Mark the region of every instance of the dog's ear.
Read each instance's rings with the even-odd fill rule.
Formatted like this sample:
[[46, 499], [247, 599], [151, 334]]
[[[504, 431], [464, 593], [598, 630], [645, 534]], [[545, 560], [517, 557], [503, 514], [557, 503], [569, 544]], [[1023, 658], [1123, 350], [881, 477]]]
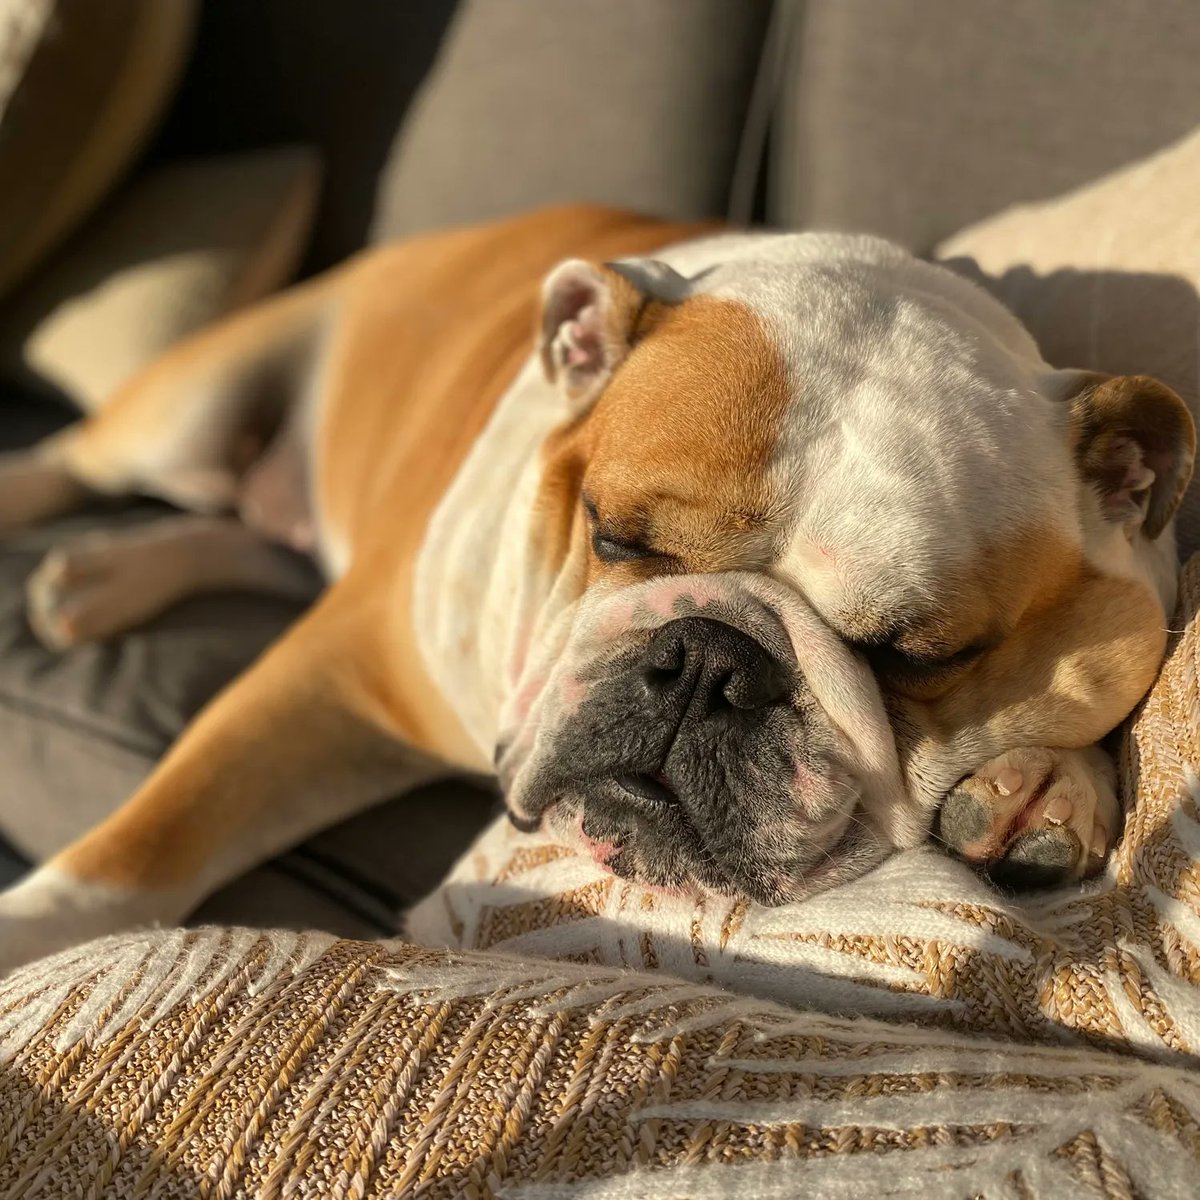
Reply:
[[1195, 425], [1186, 404], [1173, 390], [1150, 376], [1115, 376], [1083, 371], [1059, 371], [1052, 378], [1052, 392], [1069, 405], [1071, 439], [1080, 474], [1095, 488], [1107, 519], [1140, 528], [1145, 536], [1153, 540], [1162, 533], [1180, 504], [1192, 474], [1196, 444]]
[[553, 270], [544, 283], [540, 335], [540, 354], [547, 378], [556, 383], [576, 413], [592, 403], [650, 323], [657, 305], [678, 302], [686, 293], [688, 281], [664, 263], [650, 260], [596, 264], [577, 259], [566, 261]]

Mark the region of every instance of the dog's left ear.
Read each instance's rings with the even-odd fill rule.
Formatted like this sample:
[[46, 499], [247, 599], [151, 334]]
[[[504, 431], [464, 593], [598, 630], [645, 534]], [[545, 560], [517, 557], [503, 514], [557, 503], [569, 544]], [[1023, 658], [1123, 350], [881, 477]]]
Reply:
[[597, 264], [578, 259], [566, 261], [553, 270], [544, 283], [539, 351], [547, 378], [558, 385], [575, 413], [581, 412], [596, 399], [652, 318], [656, 305], [682, 300], [689, 282], [664, 263], [651, 260]]
[[1196, 448], [1195, 425], [1186, 404], [1173, 390], [1150, 376], [1114, 376], [1082, 371], [1059, 371], [1053, 376], [1053, 391], [1070, 405], [1070, 429], [1076, 460], [1081, 473], [1097, 491], [1108, 520], [1138, 527], [1150, 540], [1159, 536], [1173, 517], [1191, 480]]

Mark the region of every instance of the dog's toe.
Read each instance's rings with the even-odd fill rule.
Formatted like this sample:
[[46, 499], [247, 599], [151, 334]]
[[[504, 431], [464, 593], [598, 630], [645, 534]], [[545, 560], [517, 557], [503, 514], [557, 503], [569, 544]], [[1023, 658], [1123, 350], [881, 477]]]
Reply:
[[109, 596], [102, 548], [82, 543], [52, 549], [31, 575], [26, 583], [26, 613], [31, 628], [40, 641], [50, 649], [61, 651], [83, 642], [98, 640], [107, 635], [112, 623], [106, 615], [112, 604]]

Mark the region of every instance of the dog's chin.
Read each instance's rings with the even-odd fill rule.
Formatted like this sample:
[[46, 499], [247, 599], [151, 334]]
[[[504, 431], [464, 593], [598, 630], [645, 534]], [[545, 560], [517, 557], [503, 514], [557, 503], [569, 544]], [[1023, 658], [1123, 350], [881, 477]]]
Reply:
[[739, 842], [701, 832], [688, 814], [688, 800], [676, 794], [665, 779], [620, 774], [611, 778], [563, 781], [559, 794], [536, 820], [509, 811], [511, 821], [525, 832], [539, 827], [565, 845], [578, 847], [607, 872], [651, 891], [696, 898], [717, 894], [766, 906], [780, 906], [843, 881], [850, 866], [861, 857], [857, 846], [866, 827], [855, 815], [853, 805], [814, 824], [796, 817], [801, 805], [794, 804], [789, 818], [755, 819], [731, 810], [727, 826], [740, 829]]

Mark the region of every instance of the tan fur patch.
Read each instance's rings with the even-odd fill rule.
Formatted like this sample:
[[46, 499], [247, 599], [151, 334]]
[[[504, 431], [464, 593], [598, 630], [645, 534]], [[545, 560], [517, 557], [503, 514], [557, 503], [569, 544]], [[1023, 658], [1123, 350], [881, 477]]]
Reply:
[[1148, 586], [1130, 579], [1101, 574], [1088, 564], [1080, 551], [1047, 528], [1022, 530], [1003, 545], [989, 547], [946, 586], [948, 606], [941, 620], [898, 640], [905, 651], [935, 657], [974, 643], [982, 648], [978, 656], [949, 670], [885, 675], [882, 681], [904, 715], [908, 729], [900, 731], [901, 753], [907, 759], [973, 735], [988, 743], [1081, 746], [1097, 741], [1128, 713], [1152, 683], [1165, 646], [1164, 618], [1158, 601]]
[[[321, 772], [331, 759], [354, 764], [353, 780], [386, 796], [388, 784], [404, 785], [395, 760], [403, 742], [456, 764], [486, 769], [446, 699], [430, 684], [415, 637], [411, 610], [414, 570], [428, 521], [497, 403], [531, 353], [542, 278], [561, 259], [582, 256], [604, 260], [644, 253], [712, 231], [713, 223], [669, 223], [593, 206], [563, 206], [512, 219], [413, 239], [362, 257], [323, 280], [234, 319], [167, 357], [89, 428], [93, 433], [77, 457], [94, 450], [96, 469], [79, 472], [102, 486], [109, 457], [98, 452], [110, 429], [117, 442], [151, 425], [161, 406], [193, 400], [203, 384], [235, 378], [265, 340], [288, 338], [302, 308], [309, 336], [324, 338], [325, 355], [311, 382], [320, 389], [315, 488], [318, 509], [354, 555], [348, 571], [305, 618], [201, 715], [135, 798], [63, 855], [60, 863], [76, 877], [122, 886], [178, 887], [235, 853], [263, 855], [287, 829], [294, 840], [335, 818], [338, 797], [353, 809], [365, 801], [348, 787], [327, 788]], [[263, 753], [283, 732], [290, 743], [282, 757]], [[323, 319], [313, 329], [310, 306], [320, 302]]]
[[[318, 466], [318, 487], [335, 525], [360, 549], [367, 589], [384, 577], [394, 582], [395, 636], [389, 647], [388, 678], [410, 685], [392, 700], [398, 732], [413, 743], [475, 766], [474, 754], [449, 710], [423, 682], [425, 669], [410, 632], [412, 574], [428, 519], [497, 402], [527, 358], [534, 343], [542, 278], [563, 258], [582, 256], [603, 259], [649, 253], [667, 243], [711, 232], [712, 223], [669, 224], [606, 208], [563, 206], [508, 221], [411, 240], [367, 260], [343, 318], [343, 333], [329, 367], [331, 393]], [[395, 520], [380, 520], [380, 512], [396, 514]]]
[[589, 580], [606, 571], [632, 577], [658, 573], [763, 569], [772, 557], [770, 526], [776, 507], [769, 467], [792, 391], [784, 362], [756, 314], [740, 302], [697, 295], [675, 306], [654, 302], [642, 309], [634, 333], [635, 346], [589, 415], [548, 442], [540, 503], [546, 517], [548, 566], [556, 570], [573, 540], [588, 536], [580, 498], [585, 489], [606, 535], [649, 545], [658, 557], [608, 567], [591, 556]]

